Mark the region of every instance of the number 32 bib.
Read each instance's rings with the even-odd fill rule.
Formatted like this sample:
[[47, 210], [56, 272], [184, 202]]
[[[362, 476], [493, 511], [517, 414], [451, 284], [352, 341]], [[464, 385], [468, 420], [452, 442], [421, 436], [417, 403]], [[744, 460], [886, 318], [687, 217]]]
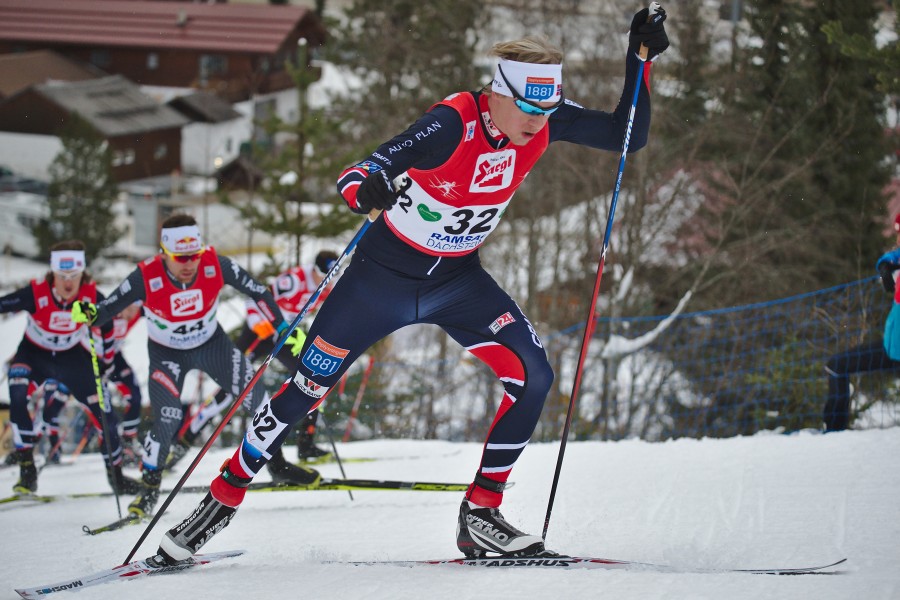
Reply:
[[411, 246], [424, 253], [437, 256], [461, 256], [475, 251], [496, 227], [514, 193], [548, 145], [548, 130], [546, 126], [525, 146], [510, 145], [500, 150], [494, 149], [485, 134], [485, 127], [478, 120], [490, 125], [486, 94], [479, 97], [481, 106], [476, 106], [474, 97], [468, 93], [460, 93], [447, 98], [441, 103], [455, 109], [460, 115], [464, 124], [463, 137], [453, 154], [443, 165], [431, 170], [410, 169], [401, 179], [401, 194], [396, 207], [384, 213], [385, 221], [395, 235]]

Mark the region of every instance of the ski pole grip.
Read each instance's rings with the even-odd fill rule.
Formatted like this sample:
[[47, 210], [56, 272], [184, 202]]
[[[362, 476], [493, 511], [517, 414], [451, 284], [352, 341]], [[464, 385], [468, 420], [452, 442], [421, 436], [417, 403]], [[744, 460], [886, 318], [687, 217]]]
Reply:
[[[648, 13], [647, 22], [649, 23], [661, 7], [659, 2], [654, 1], [650, 3], [648, 9]], [[649, 50], [647, 46], [642, 43], [639, 49], [639, 55], [644, 62], [647, 59]]]

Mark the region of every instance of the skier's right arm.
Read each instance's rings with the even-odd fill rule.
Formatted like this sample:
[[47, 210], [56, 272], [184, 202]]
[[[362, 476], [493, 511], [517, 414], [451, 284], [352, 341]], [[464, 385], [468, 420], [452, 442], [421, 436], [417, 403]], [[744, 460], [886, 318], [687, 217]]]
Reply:
[[440, 166], [451, 156], [462, 136], [463, 130], [462, 120], [456, 111], [446, 105], [437, 105], [422, 116], [405, 131], [382, 144], [368, 157], [343, 171], [337, 182], [338, 192], [354, 213], [365, 214], [374, 209], [389, 210], [397, 200], [397, 195], [391, 183], [394, 178], [412, 168], [428, 169]]
[[143, 276], [140, 268], [135, 268], [121, 284], [104, 300], [96, 305], [97, 315], [92, 325], [101, 326], [110, 321], [123, 310], [135, 302], [145, 300], [145, 288]]
[[36, 310], [33, 293], [30, 286], [27, 286], [0, 298], [0, 313], [9, 313], [21, 311], [32, 313]]

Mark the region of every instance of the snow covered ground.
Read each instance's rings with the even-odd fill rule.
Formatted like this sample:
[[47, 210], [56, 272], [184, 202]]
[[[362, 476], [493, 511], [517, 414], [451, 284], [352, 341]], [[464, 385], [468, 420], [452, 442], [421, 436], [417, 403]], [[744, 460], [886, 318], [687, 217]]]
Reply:
[[[756, 600], [760, 598], [873, 599], [900, 598], [900, 428], [823, 434], [807, 432], [789, 436], [770, 434], [725, 440], [682, 440], [652, 444], [638, 441], [569, 443], [547, 537], [548, 547], [561, 552], [702, 568], [809, 566], [849, 557], [839, 576], [774, 577], [737, 574], [676, 574], [624, 571], [475, 570], [450, 567], [357, 567], [329, 564], [325, 561], [445, 558], [457, 556], [454, 527], [461, 494], [442, 492], [354, 492], [354, 500], [339, 491], [250, 494], [233, 523], [203, 550], [246, 549], [245, 556], [191, 572], [58, 594], [62, 598], [153, 600], [164, 598], [266, 599], [280, 597], [355, 599], [567, 598]], [[99, 526], [118, 518], [113, 498], [66, 500], [39, 506], [0, 505], [0, 599], [16, 597], [12, 588], [51, 583], [120, 564], [134, 546], [144, 526], [89, 537], [81, 532], [82, 525]], [[338, 445], [342, 456], [379, 459], [346, 464], [347, 477], [469, 483], [479, 460], [480, 444], [433, 441], [377, 440]], [[505, 494], [504, 514], [521, 529], [541, 533], [559, 444], [534, 444], [527, 448], [512, 475], [516, 485]], [[99, 455], [82, 455], [72, 465], [47, 467], [40, 475], [40, 494], [104, 491], [108, 489]], [[179, 495], [137, 554], [142, 557], [153, 553], [163, 532], [190, 512], [201, 497], [195, 493]], [[46, 266], [8, 258], [0, 263], [5, 292], [45, 272]], [[26, 317], [20, 314], [0, 320], [0, 357], [10, 357], [21, 339]], [[146, 381], [146, 336], [142, 323], [128, 336], [124, 352], [140, 377]], [[215, 450], [204, 459], [188, 484], [207, 484], [231, 450]], [[0, 469], [0, 497], [10, 493], [18, 469]], [[243, 315], [224, 306], [219, 317], [233, 327]], [[321, 467], [324, 476], [339, 477], [336, 464]], [[173, 474], [162, 483], [168, 489], [178, 480]]]
[[[188, 573], [112, 584], [78, 592], [77, 598], [148, 600], [169, 597], [232, 599], [291, 597], [348, 599], [572, 598], [756, 600], [760, 598], [873, 599], [900, 598], [900, 428], [831, 434], [767, 435], [725, 440], [682, 440], [652, 444], [637, 441], [569, 443], [547, 537], [548, 547], [564, 552], [705, 568], [807, 566], [849, 557], [841, 575], [789, 577], [736, 574], [679, 574], [623, 571], [475, 570], [452, 567], [359, 567], [322, 563], [335, 560], [443, 558], [455, 556], [455, 520], [461, 494], [441, 492], [354, 492], [354, 500], [339, 491], [250, 494], [231, 525], [206, 546], [205, 550], [246, 549], [247, 555]], [[144, 526], [89, 537], [80, 532], [83, 524], [96, 526], [117, 518], [113, 498], [100, 498], [1, 508], [0, 598], [15, 598], [12, 588], [49, 583], [121, 563], [136, 542]], [[475, 443], [379, 440], [338, 445], [342, 456], [380, 459], [346, 464], [348, 477], [469, 482], [481, 451]], [[506, 493], [504, 512], [511, 521], [532, 532], [541, 532], [558, 444], [535, 444], [526, 449], [512, 477], [516, 485]], [[40, 491], [48, 494], [106, 489], [100, 457], [82, 455], [72, 466], [47, 467], [40, 476]], [[195, 507], [200, 495], [179, 494], [138, 555], [152, 554], [162, 533]], [[204, 459], [188, 483], [206, 483], [230, 451], [218, 450]], [[0, 470], [0, 490], [9, 490], [16, 477], [15, 469]], [[325, 476], [340, 476], [335, 464], [321, 467]], [[164, 480], [164, 488], [175, 484], [175, 475]]]

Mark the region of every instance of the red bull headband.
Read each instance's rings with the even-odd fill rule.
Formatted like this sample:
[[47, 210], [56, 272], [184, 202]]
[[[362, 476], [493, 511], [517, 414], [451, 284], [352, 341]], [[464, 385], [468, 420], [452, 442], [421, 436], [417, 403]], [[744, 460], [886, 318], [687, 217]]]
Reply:
[[172, 228], [162, 228], [160, 236], [160, 244], [163, 250], [174, 256], [185, 254], [188, 255], [198, 253], [204, 249], [202, 239], [198, 225], [186, 225]]
[[[501, 59], [495, 72], [491, 90], [503, 95], [514, 97], [518, 95], [530, 102], [559, 102], [562, 97], [562, 64], [537, 64]], [[511, 91], [508, 86], [515, 88]]]
[[50, 262], [51, 271], [56, 272], [84, 272], [86, 265], [85, 252], [80, 250], [58, 250], [56, 251], [51, 251]]

